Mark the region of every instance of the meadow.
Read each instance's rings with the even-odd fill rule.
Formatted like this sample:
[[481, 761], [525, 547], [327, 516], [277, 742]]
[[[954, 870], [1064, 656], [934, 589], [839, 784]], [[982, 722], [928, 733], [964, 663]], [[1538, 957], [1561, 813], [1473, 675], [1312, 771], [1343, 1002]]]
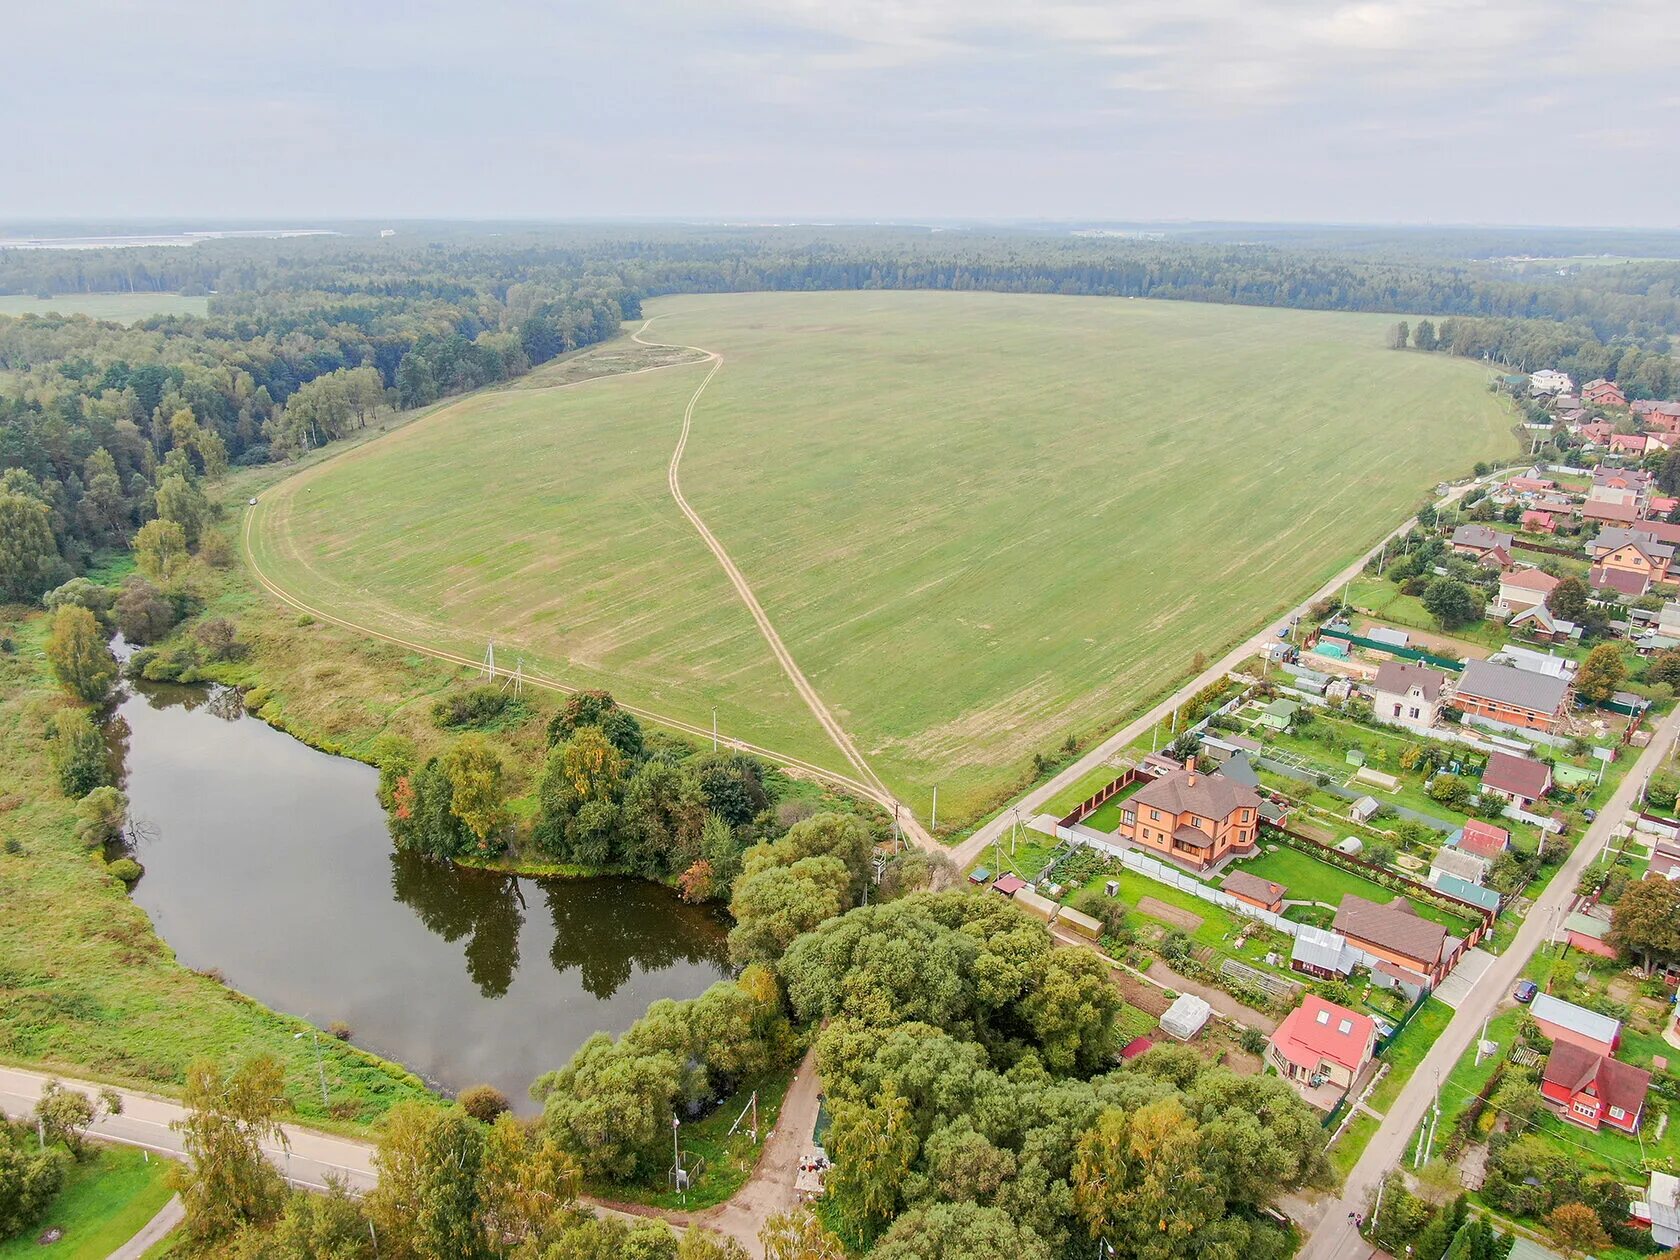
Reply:
[[[959, 826], [1030, 777], [1032, 754], [1096, 736], [1171, 689], [1200, 653], [1213, 656], [1316, 587], [1404, 516], [1436, 482], [1510, 449], [1509, 419], [1474, 363], [1384, 350], [1385, 317], [1127, 300], [923, 291], [670, 297], [648, 302], [649, 338], [719, 351], [724, 363], [697, 405], [681, 473], [685, 493], [745, 573], [795, 659], [886, 781], [925, 819], [937, 782], [941, 823]], [[253, 558], [269, 578], [307, 604], [390, 634], [477, 657], [494, 637], [498, 658], [707, 727], [714, 707], [725, 733], [841, 769], [845, 766], [781, 673], [718, 566], [670, 499], [664, 477], [686, 405], [707, 369], [695, 363], [559, 389], [512, 389], [477, 395], [303, 473], [262, 496], [249, 532]]]
[[180, 315], [203, 316], [207, 313], [208, 297], [168, 293], [134, 292], [129, 293], [63, 294], [45, 300], [32, 295], [0, 295], [0, 316], [58, 313], [64, 315], [86, 315], [92, 319], [127, 324], [153, 315]]

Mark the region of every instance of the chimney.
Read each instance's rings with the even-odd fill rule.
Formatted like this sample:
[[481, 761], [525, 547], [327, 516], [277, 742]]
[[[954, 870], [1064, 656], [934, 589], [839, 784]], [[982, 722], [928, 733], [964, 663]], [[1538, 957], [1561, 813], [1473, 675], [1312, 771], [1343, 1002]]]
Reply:
[[1186, 786], [1194, 787], [1197, 782], [1198, 776], [1195, 766], [1195, 762], [1193, 758], [1186, 758], [1186, 768], [1188, 772], [1186, 782]]

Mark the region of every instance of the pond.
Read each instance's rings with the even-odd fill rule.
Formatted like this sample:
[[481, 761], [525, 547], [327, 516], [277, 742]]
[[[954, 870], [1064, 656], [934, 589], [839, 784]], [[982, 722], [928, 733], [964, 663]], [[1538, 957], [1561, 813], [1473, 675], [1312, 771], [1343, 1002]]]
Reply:
[[133, 894], [185, 966], [219, 971], [230, 985], [268, 1005], [320, 1025], [343, 1021], [359, 1045], [453, 1091], [484, 1081], [502, 1089], [526, 1114], [536, 1110], [526, 1091], [537, 1074], [561, 1066], [593, 1031], [621, 1032], [656, 999], [693, 997], [729, 972], [723, 920], [715, 912], [685, 904], [661, 886], [630, 879], [529, 879], [452, 867], [394, 851], [376, 795], [377, 773], [359, 762], [324, 754], [242, 712], [237, 693], [224, 689], [145, 685], [121, 700], [126, 780], [137, 837], [135, 855], [146, 869]]

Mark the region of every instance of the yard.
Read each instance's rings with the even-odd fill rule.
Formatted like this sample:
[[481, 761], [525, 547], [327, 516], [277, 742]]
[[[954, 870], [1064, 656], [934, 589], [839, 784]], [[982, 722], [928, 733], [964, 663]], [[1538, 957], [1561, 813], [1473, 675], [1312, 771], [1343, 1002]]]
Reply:
[[1454, 1011], [1444, 1003], [1431, 997], [1384, 1050], [1381, 1057], [1389, 1066], [1388, 1072], [1366, 1104], [1373, 1110], [1383, 1112], [1392, 1104], [1429, 1049], [1451, 1020]]
[[[167, 1180], [168, 1161], [125, 1147], [100, 1147], [72, 1167], [65, 1186], [40, 1222], [22, 1236], [0, 1244], [0, 1260], [11, 1260], [50, 1255], [55, 1260], [103, 1260], [142, 1228], [173, 1194]], [[63, 1230], [63, 1238], [47, 1250], [36, 1244], [36, 1238], [53, 1226]]]
[[[1316, 859], [1306, 852], [1278, 843], [1259, 855], [1232, 867], [1287, 886], [1286, 898], [1290, 900], [1313, 900], [1332, 907], [1339, 906], [1344, 896], [1352, 894], [1383, 905], [1404, 895], [1355, 873]], [[1440, 924], [1461, 935], [1470, 929], [1467, 921], [1420, 900], [1413, 899], [1412, 904], [1420, 916]]]

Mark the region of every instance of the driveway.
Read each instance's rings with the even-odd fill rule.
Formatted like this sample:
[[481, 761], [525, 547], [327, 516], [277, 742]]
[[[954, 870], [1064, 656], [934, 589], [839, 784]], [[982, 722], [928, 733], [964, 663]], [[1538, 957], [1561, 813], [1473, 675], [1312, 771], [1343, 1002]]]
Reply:
[[1434, 991], [1433, 996], [1456, 1011], [1493, 964], [1496, 960], [1495, 956], [1479, 948], [1473, 948], [1464, 954], [1452, 972]]

